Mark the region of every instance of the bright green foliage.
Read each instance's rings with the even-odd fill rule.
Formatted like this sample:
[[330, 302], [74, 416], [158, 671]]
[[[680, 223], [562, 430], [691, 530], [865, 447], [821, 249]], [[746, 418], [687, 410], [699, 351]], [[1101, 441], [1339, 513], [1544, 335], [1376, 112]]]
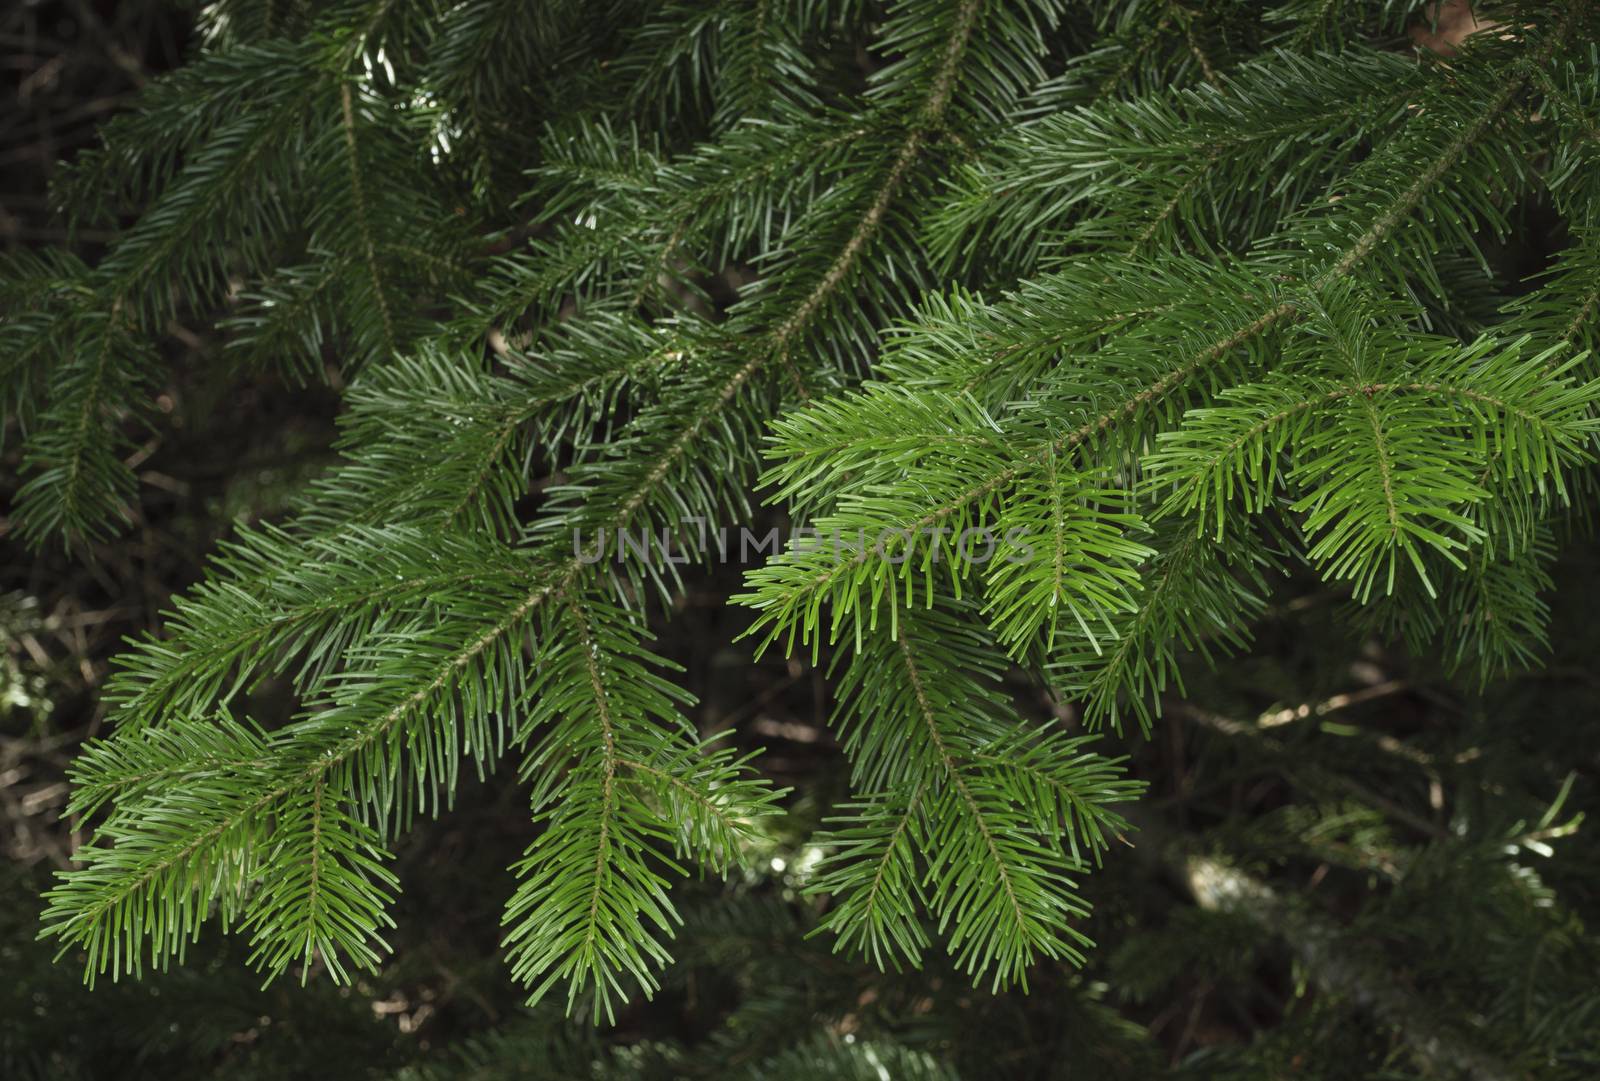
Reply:
[[[289, 522], [240, 530], [154, 638], [132, 644], [107, 694], [115, 727], [78, 762], [74, 812], [94, 817], [95, 838], [49, 896], [45, 932], [113, 976], [179, 955], [210, 917], [244, 931], [264, 972], [323, 966], [337, 979], [378, 962], [395, 882], [386, 851], [416, 817], [448, 806], [461, 770], [520, 755], [533, 824], [505, 917], [505, 951], [534, 1000], [554, 991], [600, 1015], [658, 983], [678, 917], [666, 887], [681, 871], [731, 869], [779, 798], [746, 757], [700, 738], [648, 628], [682, 593], [676, 563], [585, 557], [580, 547], [627, 530], [695, 550], [696, 521], [738, 527], [758, 490], [826, 538], [776, 555], [746, 578], [757, 641], [836, 655], [845, 675], [837, 722], [855, 792], [823, 830], [823, 928], [881, 964], [916, 963], [936, 941], [975, 982], [1022, 983], [1031, 962], [1084, 956], [1086, 907], [1076, 881], [1100, 861], [1136, 788], [1086, 734], [1023, 720], [995, 677], [1015, 663], [1098, 724], [1152, 726], [1188, 659], [1236, 652], [1286, 575], [1318, 578], [1371, 620], [1488, 677], [1539, 657], [1551, 539], [1593, 482], [1598, 331], [1595, 11], [1587, 4], [1509, 4], [1450, 61], [1393, 50], [1405, 4], [1215, 5], [976, 0], [547, 4], [410, 1], [318, 7], [213, 3], [195, 59], [105, 129], [105, 148], [72, 165], [60, 190], [78, 220], [128, 224], [93, 267], [62, 254], [15, 263], [0, 274], [5, 405], [26, 431], [27, 478], [15, 522], [29, 540], [101, 538], [136, 513], [137, 481], [124, 460], [161, 373], [159, 342], [176, 316], [218, 327], [218, 366], [263, 364], [348, 385], [339, 464], [311, 486]], [[1567, 249], [1534, 281], [1509, 281], [1492, 254], [1534, 200], [1567, 222]], [[286, 680], [299, 710], [271, 730], [240, 718], [252, 686]], [[882, 1075], [865, 1046], [842, 1056], [860, 1076]]]
[[601, 604], [590, 607], [569, 599], [561, 622], [545, 629], [518, 742], [539, 741], [524, 761], [522, 775], [532, 783], [535, 818], [544, 828], [515, 869], [521, 882], [507, 908], [507, 945], [514, 973], [532, 985], [537, 999], [552, 985], [565, 983], [570, 1001], [592, 984], [601, 1003], [624, 991], [618, 978], [628, 974], [649, 991], [657, 986], [651, 968], [671, 959], [657, 936], [670, 934], [675, 915], [666, 894], [666, 870], [683, 870], [654, 851], [660, 844], [722, 872], [735, 863], [750, 818], [771, 812], [772, 793], [745, 773], [746, 762], [725, 749], [704, 751], [694, 729], [677, 712], [686, 695], [648, 669], [652, 661], [627, 613]]
[[876, 961], [917, 960], [926, 944], [918, 901], [937, 919], [958, 966], [975, 975], [994, 965], [994, 984], [1025, 979], [1026, 965], [1036, 956], [1079, 958], [1088, 942], [1071, 922], [1087, 912], [1070, 876], [1086, 870], [1125, 822], [1105, 805], [1134, 796], [1137, 786], [1120, 778], [1117, 763], [1087, 749], [1088, 740], [1020, 724], [993, 685], [999, 649], [973, 625], [971, 613], [934, 610], [907, 616], [894, 639], [873, 634], [854, 658], [840, 685], [841, 707], [836, 719], [861, 799], [817, 839], [833, 849], [812, 889], [836, 898], [823, 923], [847, 945], [858, 942]]

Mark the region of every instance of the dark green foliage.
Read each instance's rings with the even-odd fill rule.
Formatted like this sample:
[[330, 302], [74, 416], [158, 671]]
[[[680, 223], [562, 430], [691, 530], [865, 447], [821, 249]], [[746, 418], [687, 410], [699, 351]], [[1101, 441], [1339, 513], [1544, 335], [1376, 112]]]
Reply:
[[[1247, 654], [1284, 604], [1338, 602], [1342, 621], [1488, 686], [1547, 657], [1553, 564], [1587, 516], [1600, 420], [1596, 12], [1584, 3], [1507, 3], [1450, 58], [1399, 50], [1408, 4], [1059, 4], [1049, 0], [594, 4], [207, 4], [190, 63], [151, 84], [57, 184], [69, 221], [112, 230], [104, 254], [19, 256], [0, 269], [0, 402], [24, 439], [13, 526], [27, 544], [102, 542], [141, 516], [130, 448], [154, 424], [171, 335], [206, 326], [219, 385], [263, 368], [341, 388], [340, 455], [278, 524], [241, 524], [153, 633], [129, 644], [103, 694], [113, 725], [76, 759], [71, 807], [93, 834], [49, 893], [42, 931], [95, 976], [137, 974], [184, 955], [209, 921], [243, 934], [258, 970], [368, 981], [383, 970], [406, 837], [509, 757], [530, 800], [502, 920], [504, 956], [528, 995], [614, 1022], [639, 994], [672, 993], [677, 879], [707, 871], [770, 886], [781, 818], [809, 805], [762, 773], [754, 738], [708, 730], [673, 675], [670, 619], [733, 533], [770, 507], [821, 540], [786, 546], [744, 575], [745, 636], [761, 648], [836, 667], [835, 734], [850, 777], [815, 831], [783, 850], [809, 862], [785, 889], [786, 942], [815, 931], [805, 965], [864, 955], [842, 983], [895, 1003], [884, 1024], [816, 1034], [853, 1008], [743, 976], [740, 1002], [708, 1039], [729, 1055], [706, 1076], [974, 1077], [974, 1064], [918, 1035], [907, 980], [941, 962], [990, 994], [1043, 982], [1102, 1037], [1091, 1052], [1138, 1077], [1150, 1050], [1090, 977], [1101, 874], [1115, 878], [1147, 772], [1130, 776], [1129, 718], [1145, 736], [1189, 721], [1162, 712], [1213, 664]], [[1507, 858], [1531, 834], [1474, 821], [1360, 868], [1397, 884], [1345, 925], [1406, 925], [1458, 875], [1483, 887], [1461, 928], [1505, 927], [1504, 941], [1454, 970], [1455, 941], [1428, 941], [1429, 979], [1468, 986], [1458, 1004], [1514, 1028], [1513, 1004], [1482, 992], [1529, 936], [1591, 950], [1581, 920]], [[1327, 996], [1239, 1061], [1270, 1064], [1296, 1038], [1326, 1047], [1351, 1002], [1398, 1033], [1355, 1054], [1363, 1062], [1464, 1037], [1417, 1019], [1406, 996], [1363, 995], [1369, 969], [1294, 929], [1324, 925], [1265, 884], [1214, 896], [1190, 882], [1205, 915], [1179, 917], [1167, 935], [1206, 934], [1191, 963], [1236, 981], [1267, 960], [1240, 928], [1284, 939]], [[1366, 787], [1336, 807], [1317, 776], [1313, 800], [1252, 811], [1228, 851], [1275, 864], [1390, 848]], [[692, 1053], [667, 1037], [619, 1048], [587, 1035], [529, 1076], [696, 1074]], [[414, 1076], [472, 1076], [559, 1040], [542, 1013]], [[1155, 937], [1116, 952], [1110, 993], [1138, 1002], [1167, 987]], [[1580, 1037], [1588, 999], [1571, 1018], [1482, 1053], [1526, 1062]], [[1535, 212], [1558, 248], [1527, 274], [1505, 256]], [[944, 1017], [1031, 1007], [952, 1005], [952, 984], [936, 981], [927, 1007]], [[246, 716], [266, 685], [293, 696], [283, 716]], [[746, 1025], [772, 1054], [737, 1063]], [[1226, 1077], [1225, 1051], [1184, 1071]], [[716, 954], [689, 924], [683, 951]]]

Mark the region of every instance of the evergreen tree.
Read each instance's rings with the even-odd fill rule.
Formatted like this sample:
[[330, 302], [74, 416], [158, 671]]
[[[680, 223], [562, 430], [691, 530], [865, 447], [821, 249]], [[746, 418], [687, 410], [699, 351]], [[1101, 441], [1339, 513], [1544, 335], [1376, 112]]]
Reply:
[[[219, 383], [261, 366], [343, 388], [338, 464], [310, 482], [282, 521], [240, 525], [152, 635], [130, 643], [103, 695], [114, 725], [75, 760], [71, 811], [93, 834], [48, 893], [42, 933], [96, 979], [165, 967], [213, 924], [240, 933], [263, 974], [365, 979], [385, 962], [404, 837], [509, 757], [532, 819], [503, 908], [503, 953], [525, 994], [601, 1020], [672, 983], [675, 948], [715, 958], [776, 920], [799, 986], [743, 974], [748, 995], [717, 1038], [768, 1037], [759, 1076], [983, 1076], [983, 1066], [915, 1035], [920, 965], [947, 963], [986, 994], [1044, 984], [1130, 1077], [1159, 1066], [1081, 967], [1119, 922], [1090, 903], [1152, 859], [1198, 906], [1104, 959], [1112, 990], [1136, 1000], [1195, 970], [1245, 971], [1277, 940], [1326, 997], [1240, 1058], [1190, 1062], [1205, 1077], [1289, 1067], [1297, 1045], [1338, 1047], [1351, 1005], [1385, 1026], [1351, 1060], [1379, 1064], [1397, 1053], [1470, 1076], [1580, 1076], [1595, 1064], [1593, 942], [1565, 897], [1517, 861], [1576, 828], [1569, 805], [1592, 799], [1593, 773], [1515, 778], [1439, 756], [1514, 737], [1488, 712], [1424, 757], [1514, 794], [1445, 825], [1359, 779], [1392, 752], [1379, 738], [1327, 764], [1312, 705], [1283, 721], [1309, 752], [1227, 712], [1313, 698], [1298, 681], [1263, 704], [1209, 667], [1262, 654], [1257, 639], [1300, 603], [1337, 604], [1336, 629], [1295, 631], [1352, 664], [1349, 632], [1409, 647], [1480, 696], [1546, 660], [1557, 558], [1581, 545], [1595, 484], [1600, 329], [1600, 12], [1583, 2], [1483, 4], [1480, 31], [1435, 52], [1409, 46], [1419, 13], [1392, 1], [1277, 5], [962, 0], [537, 4], [495, 0], [205, 5], [192, 59], [146, 89], [59, 178], [68, 220], [115, 233], [103, 254], [58, 249], [10, 258], [0, 273], [0, 402], [24, 443], [13, 527], [28, 543], [93, 549], [140, 514], [129, 452], [157, 417], [167, 335], [177, 320], [210, 328]], [[849, 785], [783, 859], [806, 855], [791, 905], [678, 903], [674, 880], [700, 871], [772, 880], [775, 845], [827, 791], [780, 788], [744, 733], [703, 733], [661, 640], [693, 574], [725, 564], [769, 523], [807, 531], [748, 571], [738, 595], [755, 646], [830, 668]], [[1302, 794], [1197, 844], [1150, 815], [1145, 735], [1195, 724], [1288, 772]], [[749, 1068], [666, 1040], [617, 1049], [586, 1033], [567, 1061], [632, 1077]], [[1390, 882], [1337, 919], [1267, 881], [1263, 861], [1308, 859]], [[425, 1071], [471, 1074], [567, 1038], [540, 1013]], [[1391, 985], [1363, 940], [1395, 927], [1438, 938], [1416, 988]], [[946, 1024], [1038, 1025], [1015, 994], [974, 1010], [943, 982], [923, 1010]], [[859, 1041], [794, 1020], [864, 1012], [837, 996], [869, 988], [884, 1004]], [[292, 717], [250, 717], [250, 690], [273, 678], [293, 686]], [[1424, 917], [1467, 882], [1470, 901], [1446, 929]], [[1532, 230], [1554, 242], [1530, 271], [1510, 255]], [[1549, 966], [1497, 981], [1533, 944]]]

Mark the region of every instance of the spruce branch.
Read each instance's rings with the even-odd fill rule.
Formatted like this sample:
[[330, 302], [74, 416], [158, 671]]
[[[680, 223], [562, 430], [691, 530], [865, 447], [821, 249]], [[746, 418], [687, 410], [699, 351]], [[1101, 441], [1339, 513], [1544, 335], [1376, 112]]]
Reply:
[[[835, 948], [913, 967], [937, 938], [976, 984], [1024, 985], [1033, 964], [1084, 960], [1088, 911], [1076, 884], [1130, 828], [1117, 807], [1139, 791], [1094, 735], [1023, 717], [1001, 677], [1018, 668], [1091, 730], [1153, 721], [1191, 667], [1246, 650], [1273, 590], [1321, 579], [1348, 627], [1405, 641], [1485, 680], [1533, 661], [1550, 645], [1549, 567], [1595, 483], [1593, 85], [1585, 6], [1527, 5], [1450, 57], [1416, 62], [1373, 46], [1405, 25], [1399, 9], [1294, 2], [1270, 12], [990, 1], [609, 6], [356, 1], [318, 11], [210, 9], [192, 63], [152, 87], [68, 177], [78, 216], [121, 228], [96, 267], [65, 257], [7, 260], [0, 272], [0, 401], [24, 430], [20, 533], [100, 538], [137, 495], [124, 444], [163, 372], [167, 315], [223, 329], [222, 356], [340, 384], [339, 462], [303, 489], [284, 524], [240, 527], [200, 583], [171, 602], [164, 633], [129, 645], [105, 693], [115, 728], [81, 755], [72, 807], [93, 837], [50, 896], [45, 934], [115, 977], [181, 955], [207, 920], [246, 930], [257, 968], [349, 977], [381, 964], [395, 882], [386, 850], [419, 816], [444, 813], [463, 778], [515, 752], [531, 815], [503, 925], [504, 949], [528, 993], [601, 1018], [664, 985], [680, 917], [674, 879], [770, 852], [779, 796], [738, 752], [701, 734], [653, 636], [684, 600], [678, 560], [602, 558], [626, 531], [675, 550], [701, 526], [747, 519], [754, 491], [818, 533], [747, 576], [758, 641], [838, 651], [836, 733], [850, 780], [792, 883], [816, 897]], [[1526, 284], [1494, 244], [1545, 215], [1561, 219], [1567, 247]], [[801, 993], [757, 995], [730, 1016], [779, 1034], [819, 1007]], [[863, 1068], [863, 1056], [813, 1046], [765, 1061], [772, 1069]], [[252, 689], [280, 676], [294, 703], [278, 718], [234, 719]]]
[[858, 949], [880, 964], [917, 963], [930, 937], [920, 924], [922, 910], [935, 920], [957, 965], [976, 980], [988, 977], [994, 986], [1026, 981], [1027, 966], [1040, 956], [1080, 961], [1088, 941], [1072, 922], [1088, 912], [1070, 877], [1106, 845], [1106, 835], [1127, 825], [1109, 805], [1130, 797], [1137, 786], [1121, 777], [1120, 763], [1091, 751], [1088, 740], [1032, 730], [1012, 717], [993, 687], [993, 642], [970, 625], [969, 612], [933, 610], [907, 619], [895, 641], [878, 634], [865, 641], [842, 680], [838, 725], [858, 788], [872, 795], [849, 804], [820, 839], [831, 850], [810, 890], [831, 895], [835, 902], [819, 926], [838, 935], [836, 949]]
[[343, 140], [356, 227], [360, 236], [365, 258], [365, 266], [371, 279], [372, 295], [381, 318], [386, 352], [393, 353], [399, 344], [386, 293], [386, 283], [380, 269], [373, 229], [370, 219], [358, 144], [356, 116], [350, 84], [344, 82], [339, 89]]

